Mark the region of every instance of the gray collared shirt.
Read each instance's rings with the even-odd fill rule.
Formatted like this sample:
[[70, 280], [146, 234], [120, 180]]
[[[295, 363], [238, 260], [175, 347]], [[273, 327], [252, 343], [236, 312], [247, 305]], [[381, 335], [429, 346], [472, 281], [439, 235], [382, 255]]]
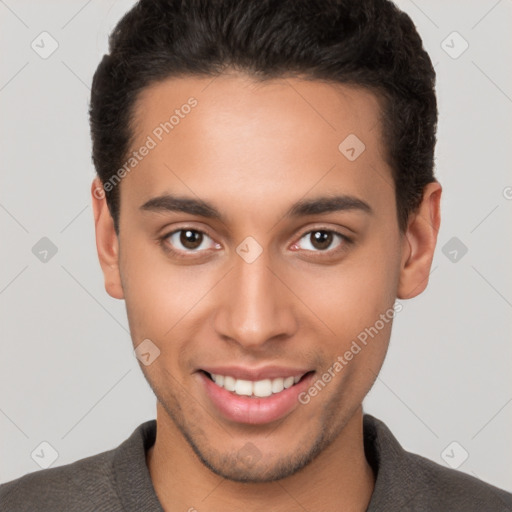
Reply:
[[[150, 420], [136, 427], [131, 436], [116, 448], [61, 466], [34, 472], [0, 485], [0, 512], [75, 512], [163, 512], [153, 487], [146, 463], [146, 451], [154, 444], [156, 433], [156, 420]], [[422, 456], [405, 451], [385, 423], [369, 414], [363, 414], [363, 425], [365, 454], [376, 475], [375, 486], [367, 512], [512, 512], [512, 494], [464, 473], [439, 465]]]

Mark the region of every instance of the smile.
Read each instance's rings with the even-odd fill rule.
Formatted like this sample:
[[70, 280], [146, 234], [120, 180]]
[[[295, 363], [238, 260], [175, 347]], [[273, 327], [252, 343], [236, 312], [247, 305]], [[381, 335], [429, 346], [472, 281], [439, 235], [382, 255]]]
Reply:
[[241, 396], [252, 396], [262, 398], [271, 396], [271, 395], [280, 393], [284, 390], [289, 388], [298, 383], [305, 374], [295, 376], [283, 377], [253, 381], [249, 380], [239, 379], [229, 375], [212, 374], [206, 373], [216, 385], [229, 391]]
[[229, 421], [248, 424], [266, 424], [280, 419], [289, 414], [301, 405], [297, 397], [307, 389], [315, 375], [315, 371], [308, 371], [304, 368], [267, 367], [256, 369], [251, 369], [232, 366], [219, 367], [204, 368], [196, 372], [201, 391], [205, 396], [217, 414]]

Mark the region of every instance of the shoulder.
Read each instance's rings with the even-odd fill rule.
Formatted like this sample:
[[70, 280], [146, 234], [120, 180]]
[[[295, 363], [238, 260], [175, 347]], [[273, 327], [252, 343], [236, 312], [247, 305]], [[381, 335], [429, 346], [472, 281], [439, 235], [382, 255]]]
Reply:
[[154, 443], [156, 432], [156, 420], [149, 420], [137, 426], [130, 436], [115, 448], [79, 460], [69, 464], [34, 472], [0, 485], [0, 511], [5, 512], [88, 512], [128, 510], [162, 510], [157, 499], [146, 464], [145, 452]]
[[414, 490], [416, 494], [415, 501], [422, 502], [429, 506], [436, 506], [436, 510], [445, 510], [469, 512], [474, 511], [512, 512], [512, 494], [508, 492], [461, 471], [445, 467], [417, 454], [405, 452], [408, 468], [415, 480]]
[[84, 511], [98, 510], [98, 504], [116, 500], [115, 489], [113, 485], [114, 475], [112, 461], [115, 450], [110, 450], [64, 465], [32, 472], [16, 479], [0, 485], [0, 510], [22, 512], [52, 511], [56, 512], [77, 510]]
[[364, 414], [364, 424], [365, 454], [376, 475], [375, 489], [367, 512], [397, 509], [403, 511], [426, 512], [439, 511], [462, 512], [512, 512], [512, 494], [461, 471], [446, 467], [420, 455], [404, 450], [384, 422], [368, 414]]

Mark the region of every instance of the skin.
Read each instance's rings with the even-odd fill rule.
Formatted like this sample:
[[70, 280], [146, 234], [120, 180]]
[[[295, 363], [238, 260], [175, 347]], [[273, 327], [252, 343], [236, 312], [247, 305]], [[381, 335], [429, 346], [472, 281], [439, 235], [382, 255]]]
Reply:
[[[399, 300], [415, 297], [426, 288], [440, 224], [441, 186], [437, 181], [426, 186], [420, 208], [410, 218], [406, 233], [399, 233], [393, 183], [381, 139], [379, 99], [366, 89], [291, 78], [258, 83], [241, 74], [229, 73], [216, 78], [185, 77], [163, 81], [144, 90], [137, 102], [133, 148], [139, 148], [158, 125], [193, 95], [199, 103], [121, 182], [120, 236], [117, 236], [105, 200], [93, 192], [102, 184], [95, 178], [91, 187], [99, 260], [104, 274], [106, 291], [113, 297], [125, 300], [133, 345], [149, 337], [162, 353], [149, 366], [140, 365], [157, 398], [157, 440], [147, 455], [147, 463], [156, 493], [165, 510], [231, 511], [266, 510], [365, 511], [374, 488], [375, 476], [364, 455], [361, 403], [373, 384], [385, 358], [393, 322], [389, 322], [307, 405], [299, 405], [280, 420], [259, 426], [228, 421], [216, 409], [201, 387], [197, 372], [203, 365], [229, 364], [256, 367], [272, 364], [315, 370], [317, 379], [349, 348], [353, 340]], [[304, 198], [311, 199], [331, 193], [354, 195], [371, 205], [373, 214], [351, 209], [290, 219], [283, 215], [292, 203]], [[171, 193], [211, 202], [226, 217], [224, 222], [186, 213], [143, 211], [139, 207], [154, 196]], [[367, 147], [355, 161], [349, 161], [338, 149], [338, 144], [353, 132]], [[206, 232], [198, 250], [180, 244], [180, 233], [166, 240], [163, 236], [181, 227]], [[235, 250], [250, 235], [263, 248], [260, 257], [248, 264]], [[351, 245], [335, 235], [325, 249], [312, 238], [313, 229], [334, 230], [354, 240]], [[251, 442], [260, 457], [250, 466], [239, 455]], [[185, 257], [179, 259], [162, 248], [171, 245]]]

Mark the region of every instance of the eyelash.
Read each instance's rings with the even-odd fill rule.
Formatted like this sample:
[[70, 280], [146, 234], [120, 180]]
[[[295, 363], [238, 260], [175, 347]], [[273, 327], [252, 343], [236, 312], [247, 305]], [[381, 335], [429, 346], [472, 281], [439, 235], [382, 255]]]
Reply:
[[[203, 252], [198, 250], [190, 251], [184, 251], [173, 249], [167, 241], [172, 235], [183, 231], [191, 231], [195, 233], [199, 233], [208, 237], [213, 240], [211, 236], [205, 231], [186, 226], [172, 231], [159, 238], [159, 243], [166, 252], [179, 259], [191, 259], [195, 256], [185, 256], [183, 252], [193, 254]], [[349, 245], [353, 244], [353, 240], [345, 235], [335, 230], [322, 227], [318, 227], [310, 230], [303, 233], [293, 245], [297, 244], [301, 240], [307, 235], [317, 232], [322, 232], [334, 234], [341, 238], [341, 245], [334, 249], [313, 251], [307, 250], [305, 251], [315, 253], [332, 255], [340, 253], [346, 250]]]

